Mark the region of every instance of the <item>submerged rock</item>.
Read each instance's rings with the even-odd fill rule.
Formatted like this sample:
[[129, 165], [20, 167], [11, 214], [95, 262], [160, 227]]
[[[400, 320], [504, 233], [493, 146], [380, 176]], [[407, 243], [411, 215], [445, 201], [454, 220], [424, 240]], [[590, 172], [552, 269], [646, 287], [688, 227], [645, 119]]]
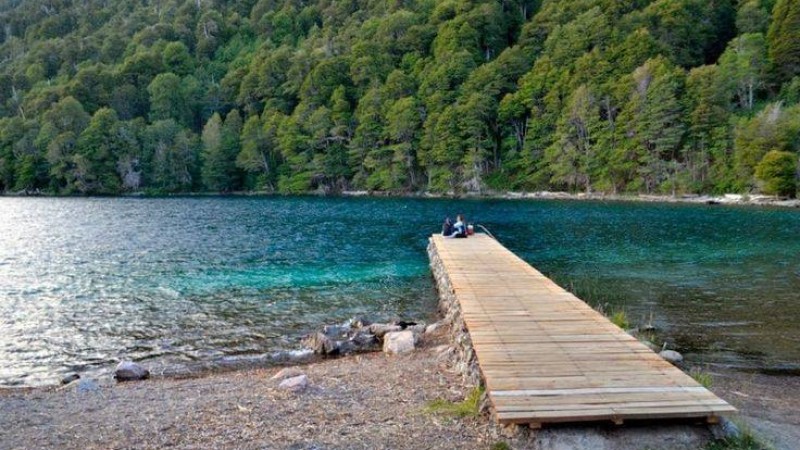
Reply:
[[679, 352], [671, 350], [662, 350], [659, 354], [662, 358], [671, 363], [679, 363], [683, 361], [683, 356]]
[[309, 385], [309, 381], [305, 373], [297, 376], [285, 379], [279, 384], [279, 388], [293, 392], [300, 392], [306, 389]]
[[384, 337], [383, 350], [385, 353], [392, 354], [399, 354], [411, 352], [415, 349], [415, 337], [413, 332], [409, 330], [399, 331], [387, 333]]
[[150, 375], [149, 371], [140, 365], [130, 361], [121, 361], [116, 368], [114, 377], [119, 381], [131, 381], [147, 379]]

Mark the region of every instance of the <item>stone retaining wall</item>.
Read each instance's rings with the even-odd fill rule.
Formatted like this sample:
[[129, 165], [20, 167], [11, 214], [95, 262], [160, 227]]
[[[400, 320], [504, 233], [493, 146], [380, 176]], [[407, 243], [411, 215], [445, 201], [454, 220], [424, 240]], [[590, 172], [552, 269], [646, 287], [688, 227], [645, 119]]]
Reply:
[[427, 249], [430, 260], [430, 265], [439, 295], [439, 310], [443, 318], [443, 322], [450, 327], [450, 339], [453, 345], [453, 365], [462, 376], [467, 384], [475, 386], [483, 386], [483, 380], [475, 353], [472, 345], [471, 338], [462, 317], [460, 305], [455, 295], [448, 276], [444, 268], [435, 246], [431, 240]]

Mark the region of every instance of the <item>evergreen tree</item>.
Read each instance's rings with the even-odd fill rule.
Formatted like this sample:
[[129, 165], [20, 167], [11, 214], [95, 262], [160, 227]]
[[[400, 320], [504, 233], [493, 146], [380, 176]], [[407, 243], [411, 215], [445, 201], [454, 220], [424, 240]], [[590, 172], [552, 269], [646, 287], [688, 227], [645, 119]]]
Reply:
[[609, 192], [749, 192], [765, 186], [754, 177], [756, 168], [770, 150], [798, 152], [800, 77], [800, 0], [541, 0], [410, 2], [251, 0], [143, 3], [108, 0], [101, 2], [57, 2], [42, 10], [36, 2], [11, 1], [0, 14], [8, 25], [0, 35], [0, 167], [0, 190], [103, 193], [127, 191], [180, 192], [202, 189], [224, 192], [245, 188], [295, 193], [360, 188], [388, 190], [576, 189]]
[[202, 146], [201, 158], [202, 166], [201, 176], [203, 184], [207, 190], [221, 192], [226, 190], [231, 185], [229, 163], [223, 149], [222, 124], [222, 120], [219, 114], [216, 112], [206, 124], [203, 129], [201, 140]]
[[117, 159], [122, 150], [118, 130], [118, 119], [115, 112], [107, 107], [97, 111], [93, 116], [88, 126], [81, 134], [77, 142], [77, 150], [73, 159], [75, 164], [72, 182], [77, 191], [86, 194], [114, 194], [119, 192], [121, 183], [116, 170], [117, 166]]
[[769, 28], [768, 38], [769, 44], [769, 53], [773, 66], [773, 70], [780, 81], [786, 81], [800, 74], [800, 0], [778, 0], [774, 6], [772, 22]]
[[721, 79], [730, 84], [740, 107], [748, 112], [753, 110], [755, 106], [756, 95], [764, 84], [767, 63], [766, 58], [766, 44], [762, 34], [746, 34], [732, 40], [719, 62]]

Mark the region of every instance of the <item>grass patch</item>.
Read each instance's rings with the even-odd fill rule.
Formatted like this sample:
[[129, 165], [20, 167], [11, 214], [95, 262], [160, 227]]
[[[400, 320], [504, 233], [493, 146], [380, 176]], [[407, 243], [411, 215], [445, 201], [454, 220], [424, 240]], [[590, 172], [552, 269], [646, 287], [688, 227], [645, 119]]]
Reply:
[[620, 328], [624, 330], [629, 328], [630, 324], [626, 313], [624, 310], [620, 310], [613, 313], [609, 318], [612, 323]]
[[484, 389], [481, 387], [476, 387], [471, 390], [463, 401], [459, 402], [451, 402], [441, 399], [437, 399], [432, 401], [426, 406], [425, 411], [429, 413], [448, 415], [462, 418], [471, 417], [478, 417], [480, 414], [480, 404]]
[[512, 450], [511, 446], [505, 442], [501, 441], [495, 443], [489, 448], [492, 450]]
[[707, 445], [704, 450], [772, 450], [772, 447], [763, 443], [748, 429], [739, 427], [742, 431], [740, 437], [721, 440], [713, 442]]
[[713, 378], [711, 374], [701, 369], [697, 368], [693, 368], [689, 371], [689, 375], [696, 381], [700, 384], [707, 389], [711, 388], [713, 384]]

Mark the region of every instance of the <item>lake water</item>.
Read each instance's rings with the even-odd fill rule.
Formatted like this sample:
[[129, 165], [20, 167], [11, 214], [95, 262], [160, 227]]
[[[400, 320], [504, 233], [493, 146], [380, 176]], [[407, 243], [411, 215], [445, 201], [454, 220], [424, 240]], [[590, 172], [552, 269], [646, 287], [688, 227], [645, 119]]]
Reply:
[[592, 304], [606, 304], [606, 309], [624, 309], [634, 323], [652, 320], [664, 336], [692, 362], [764, 371], [800, 371], [800, 211], [689, 205], [584, 202], [285, 197], [186, 198], [0, 198], [0, 386], [51, 384], [66, 372], [104, 372], [122, 357], [143, 360], [153, 368], [196, 364], [262, 355], [298, 346], [297, 338], [322, 324], [342, 322], [355, 315], [389, 318], [431, 319], [435, 313], [436, 299], [425, 251], [428, 234], [438, 231], [442, 217], [463, 211], [471, 221], [486, 225], [504, 245]]

